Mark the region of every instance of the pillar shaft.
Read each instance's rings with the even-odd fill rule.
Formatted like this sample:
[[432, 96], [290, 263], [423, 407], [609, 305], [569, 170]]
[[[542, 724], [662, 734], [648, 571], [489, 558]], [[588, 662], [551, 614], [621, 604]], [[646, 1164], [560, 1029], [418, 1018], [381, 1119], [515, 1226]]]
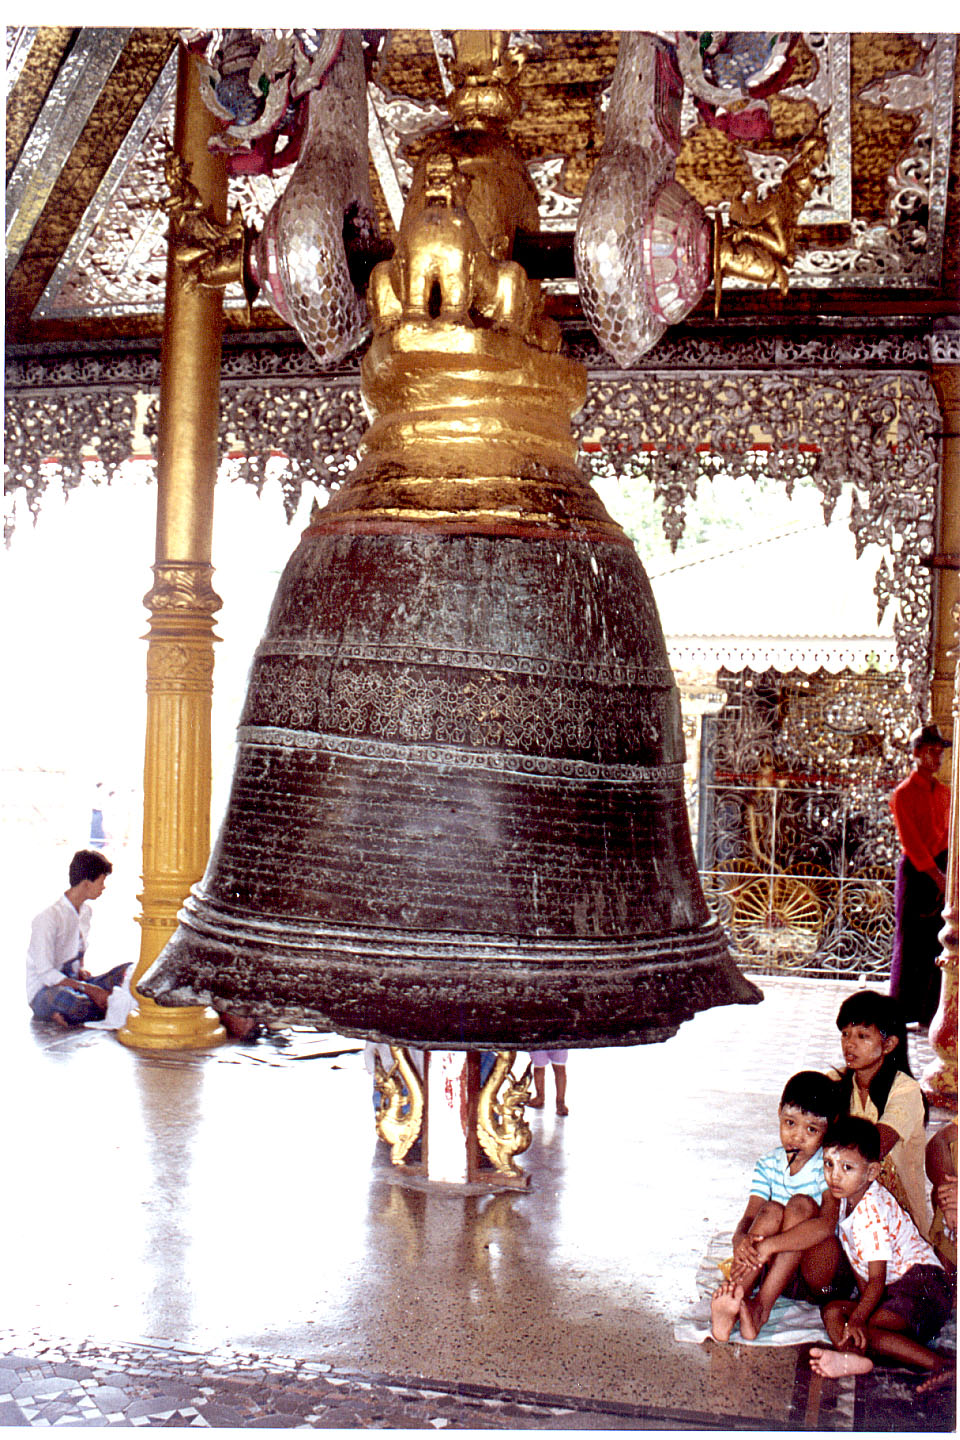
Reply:
[[[942, 559], [960, 556], [960, 365], [934, 365], [931, 377], [939, 400], [943, 421], [940, 505], [938, 519], [937, 552]], [[954, 613], [958, 592], [957, 571], [946, 568], [937, 568], [934, 589], [936, 599], [933, 627], [933, 675], [931, 687], [931, 718], [948, 737], [952, 730], [956, 660], [956, 618]]]
[[[135, 1008], [118, 1038], [136, 1048], [191, 1048], [218, 1043], [226, 1036], [214, 1011], [201, 1006], [162, 1007], [137, 992], [137, 983], [176, 929], [179, 907], [204, 870], [210, 847], [211, 733], [214, 615], [221, 603], [212, 586], [211, 549], [214, 487], [217, 474], [222, 303], [220, 291], [187, 288], [173, 251], [178, 219], [173, 215], [167, 265], [158, 447], [158, 492], [154, 584], [144, 602], [151, 609], [147, 660], [147, 712], [144, 767], [142, 932], [140, 957], [133, 976]], [[202, 102], [194, 59], [180, 46], [174, 149], [184, 160], [207, 214], [221, 223], [226, 219], [227, 186], [224, 160], [208, 151], [207, 140], [218, 127]]]
[[[956, 1111], [958, 1106], [958, 1018], [960, 1014], [958, 976], [960, 964], [960, 883], [958, 879], [958, 843], [960, 839], [960, 746], [955, 742], [951, 752], [952, 794], [943, 918], [944, 924], [939, 936], [942, 949], [937, 962], [943, 971], [939, 1005], [930, 1027], [929, 1038], [935, 1057], [922, 1076], [922, 1087], [931, 1103]], [[955, 668], [954, 721], [960, 721], [960, 658]], [[960, 607], [955, 607], [955, 623], [960, 622]], [[960, 735], [960, 723], [955, 723], [954, 736]], [[958, 623], [957, 644], [960, 648], [960, 623]]]
[[944, 734], [951, 734], [954, 742], [951, 752], [952, 795], [943, 929], [940, 933], [942, 981], [940, 1003], [930, 1028], [930, 1041], [936, 1057], [922, 1077], [923, 1088], [931, 1102], [956, 1111], [958, 1103], [958, 963], [960, 959], [960, 894], [958, 890], [958, 845], [960, 838], [960, 624], [957, 560], [960, 555], [960, 365], [934, 366], [933, 377], [943, 416], [943, 448], [934, 641], [934, 674], [931, 699], [932, 718]]
[[430, 1051], [425, 1054], [426, 1105], [423, 1150], [427, 1178], [431, 1181], [464, 1185], [473, 1179], [477, 1164], [475, 1120], [477, 1079], [469, 1062], [471, 1058], [467, 1051]]

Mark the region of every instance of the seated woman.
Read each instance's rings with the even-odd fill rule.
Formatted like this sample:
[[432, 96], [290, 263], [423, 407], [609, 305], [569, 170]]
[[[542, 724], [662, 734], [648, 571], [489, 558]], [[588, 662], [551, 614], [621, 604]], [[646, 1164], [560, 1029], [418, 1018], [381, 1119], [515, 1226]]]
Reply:
[[840, 1112], [876, 1123], [881, 1134], [881, 1182], [910, 1216], [925, 1240], [929, 1234], [929, 1216], [924, 1168], [925, 1128], [928, 1107], [920, 1086], [911, 1073], [907, 1049], [906, 1023], [901, 1007], [890, 997], [871, 990], [857, 991], [843, 1002], [836, 1018], [846, 1068], [826, 1072], [840, 1084]]

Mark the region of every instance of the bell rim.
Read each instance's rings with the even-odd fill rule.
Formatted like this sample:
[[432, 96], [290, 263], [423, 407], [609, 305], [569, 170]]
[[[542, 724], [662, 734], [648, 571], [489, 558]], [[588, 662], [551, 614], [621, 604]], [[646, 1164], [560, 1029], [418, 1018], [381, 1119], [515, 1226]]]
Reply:
[[[271, 1020], [316, 1024], [338, 1034], [429, 1049], [580, 1048], [659, 1042], [701, 1010], [730, 1003], [759, 1003], [763, 995], [739, 970], [715, 918], [692, 930], [615, 942], [608, 937], [589, 937], [559, 945], [491, 935], [485, 948], [472, 936], [476, 959], [465, 953], [464, 936], [439, 932], [431, 938], [450, 958], [430, 960], [426, 933], [340, 925], [337, 954], [330, 936], [327, 947], [291, 947], [285, 926], [283, 943], [265, 933], [259, 943], [233, 933], [210, 934], [194, 904], [192, 916], [183, 909], [179, 929], [138, 984], [140, 989], [159, 1004], [212, 1003], [249, 1008]], [[263, 1003], [274, 968], [285, 973], [284, 999]], [[551, 964], [542, 957], [548, 947], [560, 952]], [[501, 952], [509, 948], [522, 953], [506, 963]], [[472, 1011], [473, 997], [483, 997], [479, 1011]], [[446, 1016], [439, 1035], [437, 1021], [441, 1010]], [[391, 940], [403, 954], [389, 954]], [[198, 968], [196, 950], [207, 957]], [[302, 999], [288, 998], [300, 988]], [[182, 971], [193, 968], [189, 982]]]

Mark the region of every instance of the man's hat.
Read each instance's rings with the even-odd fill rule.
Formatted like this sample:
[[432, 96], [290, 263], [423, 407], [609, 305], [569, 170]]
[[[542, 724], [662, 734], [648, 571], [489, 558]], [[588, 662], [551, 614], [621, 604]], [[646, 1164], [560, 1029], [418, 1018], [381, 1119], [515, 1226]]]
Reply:
[[914, 730], [910, 736], [910, 750], [915, 753], [921, 746], [933, 745], [945, 748], [952, 746], [952, 741], [943, 736], [935, 724], [928, 724]]

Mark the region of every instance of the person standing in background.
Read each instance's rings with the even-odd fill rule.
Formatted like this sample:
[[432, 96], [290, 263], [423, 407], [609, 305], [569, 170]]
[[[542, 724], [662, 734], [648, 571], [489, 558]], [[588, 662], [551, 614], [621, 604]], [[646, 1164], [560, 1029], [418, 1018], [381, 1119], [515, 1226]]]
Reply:
[[96, 782], [91, 812], [89, 842], [90, 848], [100, 851], [104, 849], [110, 837], [105, 827], [104, 814], [106, 803], [106, 791], [102, 782]]
[[913, 771], [893, 792], [890, 802], [902, 851], [898, 866], [895, 891], [895, 930], [891, 966], [890, 995], [897, 999], [907, 1019], [928, 1027], [938, 1006], [941, 977], [936, 961], [940, 951], [939, 935], [945, 890], [950, 799], [950, 789], [935, 778], [945, 750], [951, 743], [930, 723], [914, 731], [910, 737]]
[[527, 1103], [530, 1108], [543, 1109], [545, 1104], [545, 1078], [547, 1065], [552, 1065], [556, 1092], [556, 1112], [558, 1116], [565, 1116], [569, 1113], [566, 1101], [567, 1072], [566, 1067], [569, 1052], [565, 1049], [529, 1051], [533, 1068], [535, 1094]]

